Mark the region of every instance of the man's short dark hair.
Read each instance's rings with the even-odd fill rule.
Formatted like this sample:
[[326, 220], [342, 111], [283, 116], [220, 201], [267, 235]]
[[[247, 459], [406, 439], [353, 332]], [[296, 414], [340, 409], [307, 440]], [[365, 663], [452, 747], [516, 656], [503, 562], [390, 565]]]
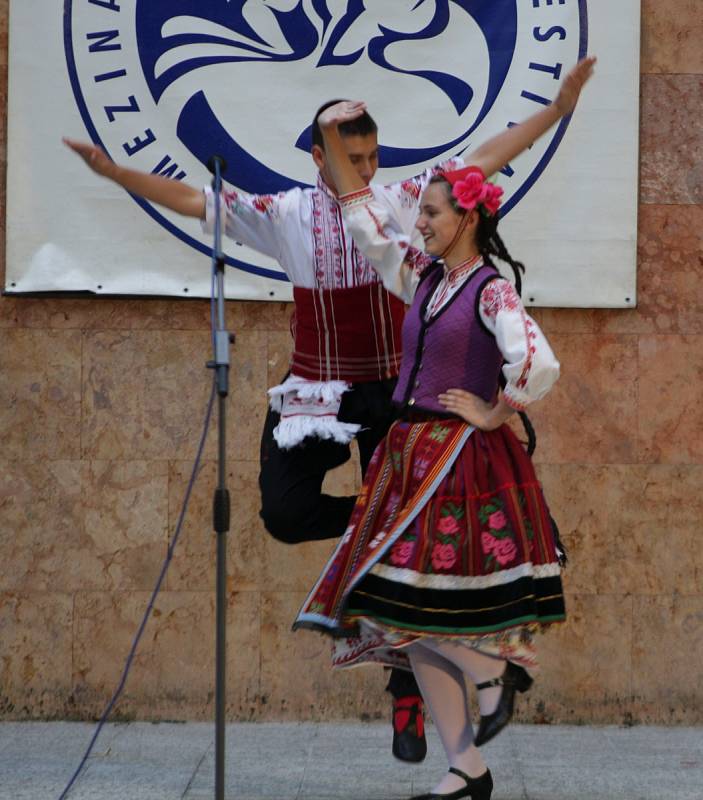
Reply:
[[[364, 111], [360, 116], [353, 120], [343, 123], [339, 125], [339, 131], [342, 136], [350, 136], [354, 135], [365, 136], [377, 133], [377, 125], [368, 112]], [[322, 133], [318, 122], [318, 118], [321, 113], [336, 103], [343, 102], [341, 99], [334, 99], [323, 104], [315, 113], [312, 128], [312, 145], [317, 145], [324, 149]]]

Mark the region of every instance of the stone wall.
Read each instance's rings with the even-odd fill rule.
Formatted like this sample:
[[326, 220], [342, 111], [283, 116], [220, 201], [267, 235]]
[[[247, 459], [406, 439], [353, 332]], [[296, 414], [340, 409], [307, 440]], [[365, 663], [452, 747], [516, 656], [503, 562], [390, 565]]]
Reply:
[[[533, 414], [539, 435], [539, 470], [570, 551], [571, 565], [566, 574], [570, 621], [542, 642], [544, 675], [519, 708], [523, 721], [703, 722], [703, 549], [699, 543], [703, 504], [703, 410], [699, 399], [703, 368], [703, 163], [703, 11], [698, 0], [644, 0], [638, 310], [535, 310], [563, 365], [563, 376], [552, 395]], [[173, 533], [209, 390], [209, 308], [199, 301], [3, 297], [0, 303], [0, 716], [7, 718], [90, 718], [100, 711], [112, 692]], [[282, 377], [289, 352], [288, 305], [230, 302], [228, 327], [237, 332], [230, 402], [229, 475], [234, 507], [229, 549], [229, 660], [228, 713], [232, 719], [325, 719], [387, 716], [383, 671], [371, 668], [333, 675], [328, 668], [328, 644], [310, 633], [290, 634], [290, 622], [330, 550], [329, 543], [288, 548], [269, 539], [258, 520], [257, 452], [267, 387]], [[115, 717], [153, 719], [201, 719], [213, 716], [214, 650], [214, 543], [210, 517], [215, 448], [212, 434], [184, 531]], [[8, 0], [0, 0], [0, 153], [4, 177]], [[330, 477], [333, 490], [352, 492], [359, 482], [358, 468], [352, 463]]]

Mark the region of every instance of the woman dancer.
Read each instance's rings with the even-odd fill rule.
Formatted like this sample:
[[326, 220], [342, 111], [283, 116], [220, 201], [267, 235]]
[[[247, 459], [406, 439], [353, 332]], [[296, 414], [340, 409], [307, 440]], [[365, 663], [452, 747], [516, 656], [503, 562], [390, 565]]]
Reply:
[[[423, 194], [417, 224], [428, 254], [442, 259], [419, 275], [402, 260], [407, 241], [388, 208], [368, 188], [343, 197], [344, 215], [356, 242], [378, 268], [386, 286], [412, 304], [403, 326], [403, 359], [394, 398], [399, 418], [375, 452], [345, 536], [301, 610], [294, 626], [317, 628], [342, 638], [334, 659], [339, 667], [370, 661], [410, 665], [432, 715], [449, 762], [449, 771], [431, 792], [413, 800], [490, 799], [493, 782], [478, 747], [498, 734], [512, 717], [515, 692], [525, 692], [533, 682], [526, 668], [535, 667], [534, 632], [565, 618], [559, 565], [549, 512], [529, 457], [505, 422], [515, 412], [544, 396], [558, 376], [558, 364], [542, 333], [524, 310], [516, 289], [496, 271], [494, 257], [511, 265], [519, 288], [521, 264], [512, 259], [496, 230], [502, 190], [487, 182], [479, 166], [436, 174]], [[465, 685], [465, 675], [477, 686], [481, 719], [477, 734], [473, 734]], [[355, 113], [354, 103], [334, 110], [323, 120], [328, 153], [335, 153], [334, 114]], [[344, 155], [335, 160], [341, 191], [357, 188]], [[583, 62], [570, 98], [573, 106], [594, 62]], [[507, 150], [503, 141], [497, 149], [503, 154], [520, 142], [518, 131]]]

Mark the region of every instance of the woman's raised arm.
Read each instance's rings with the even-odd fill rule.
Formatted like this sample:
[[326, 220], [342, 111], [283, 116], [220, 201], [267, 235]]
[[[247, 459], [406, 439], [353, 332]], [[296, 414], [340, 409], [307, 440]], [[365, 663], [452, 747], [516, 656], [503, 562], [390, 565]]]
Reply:
[[528, 118], [523, 122], [508, 129], [485, 142], [476, 149], [464, 156], [465, 164], [480, 167], [484, 174], [489, 177], [500, 170], [530, 146], [561, 118], [573, 112], [582, 89], [593, 73], [596, 57], [589, 57], [581, 60], [564, 78], [558, 96], [552, 104]]

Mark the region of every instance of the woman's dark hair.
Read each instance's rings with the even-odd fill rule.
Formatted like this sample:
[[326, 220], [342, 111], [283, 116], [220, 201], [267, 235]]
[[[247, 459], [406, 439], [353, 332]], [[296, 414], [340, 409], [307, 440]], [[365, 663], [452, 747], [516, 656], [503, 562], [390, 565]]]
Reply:
[[[492, 257], [497, 258], [511, 266], [515, 277], [515, 288], [520, 296], [522, 286], [521, 275], [525, 270], [524, 264], [513, 259], [497, 231], [499, 215], [488, 216], [479, 209], [479, 221], [476, 231], [476, 236], [478, 248], [485, 262], [497, 269]], [[459, 214], [465, 213], [465, 209], [458, 205], [457, 200], [453, 195], [450, 183], [441, 175], [435, 175], [430, 179], [430, 183], [444, 184], [446, 194], [452, 208]]]
[[[377, 125], [368, 112], [364, 111], [360, 116], [355, 119], [348, 122], [341, 123], [339, 126], [339, 131], [342, 136], [350, 136], [354, 135], [365, 136], [372, 134], [377, 133]], [[323, 137], [318, 121], [319, 115], [328, 108], [335, 104], [343, 101], [340, 98], [326, 102], [315, 112], [311, 131], [312, 145], [317, 145], [324, 149]]]

